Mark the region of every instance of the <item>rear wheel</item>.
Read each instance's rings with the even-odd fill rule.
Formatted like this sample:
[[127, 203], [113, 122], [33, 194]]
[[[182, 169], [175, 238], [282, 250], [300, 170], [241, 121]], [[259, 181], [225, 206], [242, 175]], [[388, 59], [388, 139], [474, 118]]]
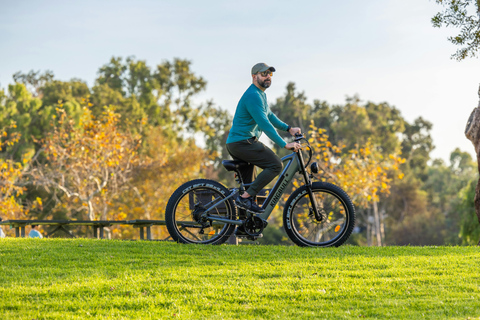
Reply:
[[[182, 243], [217, 244], [224, 243], [229, 237], [235, 229], [235, 225], [221, 222], [213, 222], [209, 221], [204, 217], [203, 213], [208, 209], [219, 203], [229, 195], [229, 191], [221, 184], [215, 181], [203, 179], [199, 179], [190, 181], [182, 185], [172, 194], [167, 205], [165, 214], [166, 226], [172, 238], [176, 241]], [[232, 200], [230, 199], [219, 204], [208, 213], [224, 218], [231, 219], [235, 219], [235, 208]]]
[[300, 246], [314, 246], [319, 247], [340, 246], [348, 239], [351, 234], [354, 227], [355, 219], [355, 212], [354, 207], [349, 197], [341, 188], [329, 183], [319, 182], [312, 183], [312, 192], [317, 204], [317, 207], [320, 217], [316, 217], [312, 206], [307, 187], [304, 186], [296, 190], [288, 199], [284, 210], [284, 227], [288, 235], [293, 242]]

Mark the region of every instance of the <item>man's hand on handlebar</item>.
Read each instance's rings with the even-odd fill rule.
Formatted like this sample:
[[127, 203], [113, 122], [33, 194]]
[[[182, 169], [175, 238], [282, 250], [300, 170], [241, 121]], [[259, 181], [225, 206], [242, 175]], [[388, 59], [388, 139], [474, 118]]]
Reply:
[[301, 145], [299, 143], [295, 142], [290, 142], [292, 143], [287, 143], [284, 148], [290, 150], [297, 152], [298, 152], [298, 151], [301, 147]]
[[299, 134], [301, 134], [301, 128], [297, 127], [291, 127], [289, 131], [289, 133], [293, 136], [298, 133]]

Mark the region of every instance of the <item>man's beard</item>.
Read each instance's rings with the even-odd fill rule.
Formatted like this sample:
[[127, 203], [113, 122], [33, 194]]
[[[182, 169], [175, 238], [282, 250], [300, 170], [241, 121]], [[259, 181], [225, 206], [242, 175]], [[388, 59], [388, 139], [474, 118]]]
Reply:
[[259, 76], [257, 76], [257, 81], [260, 86], [266, 89], [266, 88], [270, 87], [271, 83], [271, 82], [270, 78], [267, 82], [267, 80], [261, 80]]

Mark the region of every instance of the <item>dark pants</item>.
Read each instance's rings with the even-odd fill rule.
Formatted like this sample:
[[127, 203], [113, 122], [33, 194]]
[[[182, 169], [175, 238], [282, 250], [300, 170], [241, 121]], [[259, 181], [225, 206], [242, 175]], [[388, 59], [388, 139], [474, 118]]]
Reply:
[[251, 186], [246, 190], [249, 195], [254, 196], [259, 193], [262, 189], [278, 175], [281, 173], [283, 166], [281, 159], [270, 149], [262, 143], [255, 137], [249, 139], [227, 144], [226, 146], [228, 151], [234, 160], [241, 160], [251, 164], [240, 172], [244, 183], [250, 183], [254, 179], [255, 165], [263, 169], [263, 170], [253, 182]]

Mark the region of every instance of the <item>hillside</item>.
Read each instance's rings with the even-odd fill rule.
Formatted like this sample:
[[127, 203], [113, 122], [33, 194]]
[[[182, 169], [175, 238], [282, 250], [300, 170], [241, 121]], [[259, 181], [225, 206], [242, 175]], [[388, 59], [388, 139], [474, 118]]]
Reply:
[[480, 247], [347, 247], [319, 249], [279, 246], [207, 246], [181, 245], [170, 242], [127, 241], [80, 239], [0, 239], [0, 308], [3, 319], [223, 319], [410, 319], [463, 319], [480, 317], [480, 275], [478, 271]]

